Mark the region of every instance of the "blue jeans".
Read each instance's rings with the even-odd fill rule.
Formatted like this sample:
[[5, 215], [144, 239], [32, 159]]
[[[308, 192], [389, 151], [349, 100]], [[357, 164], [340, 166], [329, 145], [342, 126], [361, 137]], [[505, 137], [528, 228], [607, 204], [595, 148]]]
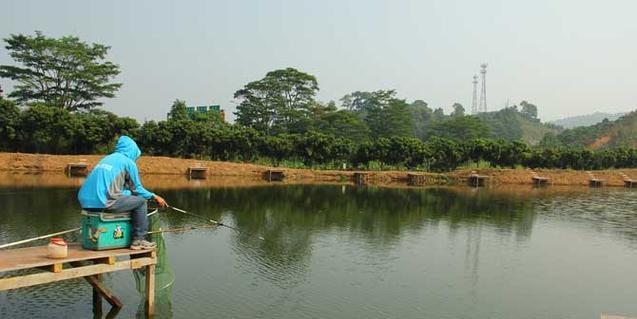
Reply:
[[140, 240], [144, 238], [148, 230], [147, 207], [147, 201], [143, 197], [131, 195], [133, 196], [123, 196], [117, 199], [111, 206], [107, 208], [108, 211], [116, 213], [123, 212], [131, 212], [132, 224], [132, 240]]

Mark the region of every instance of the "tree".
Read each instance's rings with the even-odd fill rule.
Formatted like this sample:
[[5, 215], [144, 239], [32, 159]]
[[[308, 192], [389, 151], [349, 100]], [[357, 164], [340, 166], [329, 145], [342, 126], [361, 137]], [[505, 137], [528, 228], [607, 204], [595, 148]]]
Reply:
[[405, 100], [392, 99], [382, 113], [382, 128], [377, 130], [375, 135], [389, 137], [394, 136], [409, 137], [413, 137], [414, 129], [414, 122], [408, 105]]
[[363, 92], [359, 91], [353, 92], [341, 98], [342, 107], [348, 110], [358, 112], [363, 119], [369, 111], [387, 106], [391, 100], [395, 99], [396, 94], [395, 90], [379, 90], [372, 92]]
[[322, 116], [320, 121], [316, 127], [320, 132], [339, 137], [345, 138], [357, 143], [364, 141], [369, 139], [370, 130], [366, 123], [362, 120], [353, 112], [346, 110], [341, 110], [333, 112], [329, 112]]
[[423, 140], [427, 137], [428, 130], [432, 119], [432, 115], [433, 111], [429, 108], [427, 103], [421, 100], [416, 100], [410, 104], [410, 109], [414, 124], [414, 136], [420, 139]]
[[17, 81], [13, 91], [7, 96], [15, 98], [18, 103], [26, 104], [39, 102], [71, 111], [91, 108], [102, 105], [98, 100], [102, 98], [111, 98], [115, 96], [115, 92], [121, 87], [122, 83], [109, 83], [113, 78], [119, 74], [119, 67], [115, 64], [104, 60], [107, 53], [110, 48], [100, 44], [87, 44], [72, 36], [66, 36], [58, 39], [46, 37], [40, 32], [36, 32], [35, 36], [17, 34], [5, 39], [10, 56], [21, 66], [9, 65], [0, 65], [0, 77]]
[[30, 107], [20, 114], [20, 129], [19, 136], [21, 148], [27, 152], [46, 153], [62, 153], [67, 150], [74, 133], [77, 129], [78, 122], [68, 110], [41, 104], [35, 104]]
[[534, 105], [525, 101], [523, 101], [519, 104], [522, 108], [520, 113], [530, 119], [537, 119], [538, 113], [537, 106]]
[[458, 141], [464, 141], [472, 139], [483, 138], [489, 137], [490, 133], [490, 129], [480, 118], [473, 116], [452, 116], [443, 120], [433, 123], [431, 129], [432, 135], [446, 138]]
[[12, 101], [4, 99], [0, 96], [0, 150], [14, 150], [17, 146], [17, 139], [20, 128], [20, 111]]
[[235, 113], [237, 117], [236, 122], [241, 125], [253, 128], [263, 132], [270, 133], [290, 132], [303, 126], [297, 123], [307, 117], [307, 110], [315, 103], [314, 99], [317, 91], [319, 90], [316, 78], [312, 75], [301, 72], [293, 68], [270, 71], [263, 79], [249, 83], [235, 93], [234, 98], [240, 101]]
[[186, 108], [186, 102], [182, 100], [176, 99], [173, 103], [171, 107], [171, 109], [168, 115], [169, 120], [176, 121], [185, 121], [190, 119]]
[[465, 114], [465, 110], [463, 106], [459, 103], [454, 103], [452, 107], [453, 108], [453, 112], [451, 114], [452, 117], [463, 117]]

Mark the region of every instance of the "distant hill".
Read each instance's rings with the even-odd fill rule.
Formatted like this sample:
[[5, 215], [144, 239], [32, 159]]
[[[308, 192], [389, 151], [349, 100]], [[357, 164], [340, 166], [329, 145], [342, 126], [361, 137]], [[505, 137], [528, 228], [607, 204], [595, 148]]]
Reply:
[[577, 146], [585, 147], [591, 149], [599, 149], [624, 146], [631, 147], [637, 147], [637, 110], [624, 115], [613, 121], [609, 120], [604, 120], [594, 125], [578, 127], [565, 130], [556, 136], [557, 142], [562, 145]]
[[482, 119], [491, 129], [493, 137], [500, 138], [511, 141], [516, 140], [522, 140], [531, 145], [537, 145], [547, 133], [551, 133], [555, 135], [562, 131], [562, 128], [552, 124], [543, 123], [538, 119], [524, 114], [518, 111], [517, 107], [510, 107], [493, 112], [481, 113], [477, 116]]
[[553, 124], [558, 125], [566, 129], [568, 129], [583, 126], [590, 126], [601, 122], [605, 119], [612, 121], [616, 120], [620, 117], [627, 113], [611, 113], [597, 112], [591, 114], [569, 117], [553, 121], [547, 122]]

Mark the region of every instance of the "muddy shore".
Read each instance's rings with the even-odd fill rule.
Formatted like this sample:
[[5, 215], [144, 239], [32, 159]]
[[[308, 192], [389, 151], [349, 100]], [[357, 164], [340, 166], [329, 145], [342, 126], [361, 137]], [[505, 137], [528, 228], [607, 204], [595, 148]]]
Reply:
[[[243, 163], [208, 161], [162, 157], [142, 156], [137, 163], [141, 173], [148, 179], [152, 179], [154, 175], [171, 176], [186, 176], [189, 167], [206, 167], [208, 171], [208, 183], [223, 185], [228, 183], [252, 185], [262, 184], [264, 174], [274, 167]], [[100, 155], [55, 155], [12, 153], [0, 153], [0, 172], [11, 174], [63, 174], [69, 163], [86, 163], [90, 169], [104, 156]], [[476, 169], [477, 173], [488, 177], [492, 185], [531, 185], [534, 172], [540, 176], [548, 178], [551, 185], [570, 186], [587, 186], [590, 176], [586, 171], [566, 170], [495, 169]], [[368, 171], [368, 184], [385, 185], [403, 185], [407, 182], [409, 173], [425, 175], [425, 185], [436, 185], [464, 184], [472, 169], [462, 169], [443, 174], [401, 171]], [[286, 177], [283, 183], [308, 183], [312, 182], [329, 183], [352, 183], [354, 170], [322, 170], [275, 168], [283, 171]], [[618, 173], [622, 172], [637, 180], [637, 169], [623, 169], [621, 170], [603, 170], [590, 172], [597, 178], [605, 180], [606, 186], [624, 187], [623, 177]], [[159, 184], [169, 183], [170, 179], [156, 178]]]

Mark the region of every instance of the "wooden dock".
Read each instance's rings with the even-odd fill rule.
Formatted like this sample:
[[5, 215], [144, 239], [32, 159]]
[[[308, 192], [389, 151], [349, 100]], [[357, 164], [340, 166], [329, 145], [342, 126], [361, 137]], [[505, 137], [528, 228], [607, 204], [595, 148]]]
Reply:
[[89, 172], [88, 168], [88, 164], [80, 162], [81, 163], [70, 163], [66, 165], [65, 171], [66, 175], [70, 177], [85, 176], [87, 176]]
[[473, 172], [468, 176], [467, 181], [468, 185], [474, 187], [482, 187], [486, 186], [490, 177], [484, 175], [480, 175], [476, 172]]
[[207, 175], [208, 169], [207, 167], [197, 166], [193, 167], [189, 167], [188, 170], [188, 178], [191, 179], [207, 179]]
[[[120, 308], [124, 304], [105, 287], [101, 280], [101, 274], [122, 270], [146, 268], [146, 313], [151, 317], [154, 313], [155, 285], [155, 266], [157, 262], [155, 250], [141, 250], [119, 249], [99, 251], [84, 250], [78, 245], [68, 245], [68, 257], [60, 259], [51, 259], [47, 257], [47, 247], [43, 246], [4, 250], [0, 250], [0, 274], [8, 276], [0, 278], [0, 291], [15, 289], [83, 277], [93, 288], [93, 306], [101, 311], [101, 302], [104, 297], [114, 308]], [[4, 273], [27, 269], [32, 270], [43, 270], [39, 272], [13, 276]]]
[[622, 176], [624, 182], [624, 186], [628, 188], [633, 188], [637, 187], [637, 180], [635, 180], [630, 177], [624, 173], [623, 172], [619, 172], [620, 176]]
[[532, 181], [535, 186], [545, 186], [550, 184], [550, 179], [546, 177], [541, 176], [535, 172], [533, 171], [531, 171], [533, 176], [532, 177]]
[[270, 182], [275, 181], [283, 181], [283, 180], [285, 177], [284, 171], [282, 170], [276, 170], [272, 169], [265, 172], [264, 177], [266, 180]]
[[601, 187], [605, 186], [606, 182], [604, 179], [600, 179], [595, 177], [595, 176], [592, 172], [588, 171], [587, 170], [587, 174], [589, 175], [589, 186], [592, 187]]
[[369, 174], [365, 172], [357, 172], [353, 173], [353, 180], [356, 185], [367, 185], [369, 181]]
[[407, 181], [408, 185], [413, 186], [424, 186], [426, 182], [426, 176], [423, 174], [408, 173], [407, 177]]

